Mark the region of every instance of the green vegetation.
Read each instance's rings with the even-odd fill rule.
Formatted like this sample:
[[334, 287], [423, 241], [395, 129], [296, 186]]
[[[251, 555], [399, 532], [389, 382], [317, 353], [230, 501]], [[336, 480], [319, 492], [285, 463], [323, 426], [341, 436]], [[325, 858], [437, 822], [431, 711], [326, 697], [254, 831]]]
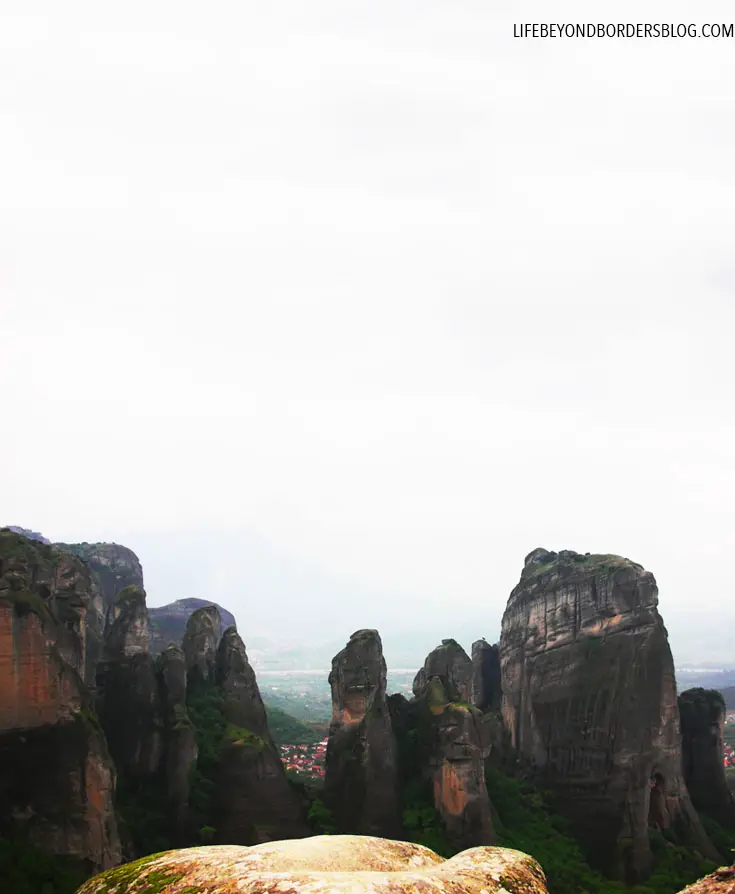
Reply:
[[267, 717], [269, 729], [274, 740], [277, 745], [297, 744], [314, 744], [320, 741], [323, 736], [309, 724], [292, 716], [282, 709], [273, 705], [266, 705]]
[[40, 850], [31, 844], [25, 836], [18, 834], [14, 836], [0, 838], [0, 875], [2, 890], [16, 894], [73, 894], [89, 876], [81, 862], [72, 858], [55, 856]]
[[198, 750], [198, 760], [191, 774], [190, 806], [197, 827], [207, 825], [211, 815], [211, 801], [214, 790], [214, 782], [220, 761], [222, 745], [228, 726], [224, 713], [224, 697], [221, 691], [215, 684], [201, 682], [196, 686], [190, 686], [187, 695], [187, 709], [189, 718], [196, 731]]
[[529, 782], [511, 778], [498, 770], [487, 769], [486, 780], [491, 800], [497, 812], [496, 827], [499, 845], [520, 850], [534, 857], [541, 865], [546, 875], [550, 894], [673, 894], [692, 882], [715, 869], [715, 864], [702, 860], [688, 849], [677, 845], [671, 835], [652, 831], [650, 835], [651, 847], [655, 862], [653, 872], [645, 884], [629, 888], [598, 873], [589, 866], [570, 830], [569, 824], [561, 817], [553, 813], [545, 796]]
[[402, 819], [408, 840], [426, 846], [442, 857], [450, 857], [458, 852], [448, 841], [443, 821], [435, 807], [431, 784], [423, 780], [413, 778], [403, 787], [403, 808]]
[[311, 804], [307, 814], [307, 821], [316, 834], [337, 834], [337, 829], [334, 816], [331, 810], [326, 807], [320, 797], [315, 797]]
[[147, 780], [143, 785], [132, 785], [122, 777], [119, 776], [116, 794], [116, 807], [119, 817], [121, 834], [132, 842], [135, 854], [166, 851], [174, 845], [169, 836], [169, 818], [166, 812], [165, 790], [162, 781]]
[[141, 882], [141, 872], [166, 852], [152, 854], [130, 863], [110, 869], [101, 876], [101, 894], [124, 894], [136, 883], [136, 893], [141, 894], [160, 894], [164, 887], [181, 879], [184, 874], [162, 870], [149, 870]]

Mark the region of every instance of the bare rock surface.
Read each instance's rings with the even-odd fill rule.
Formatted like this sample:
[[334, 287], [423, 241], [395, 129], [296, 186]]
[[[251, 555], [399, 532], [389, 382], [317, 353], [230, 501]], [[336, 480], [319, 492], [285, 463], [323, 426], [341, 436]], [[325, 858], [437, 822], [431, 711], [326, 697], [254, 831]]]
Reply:
[[215, 824], [218, 841], [237, 844], [252, 844], [278, 839], [282, 837], [297, 838], [310, 834], [298, 796], [288, 782], [280, 756], [269, 732], [265, 709], [253, 670], [249, 663], [244, 643], [234, 628], [229, 628], [223, 635], [216, 654], [216, 682], [224, 696], [223, 711], [227, 724], [215, 789]]
[[338, 830], [349, 833], [395, 837], [400, 836], [401, 826], [398, 793], [398, 774], [396, 748], [386, 696], [386, 668], [380, 636], [376, 630], [365, 629], [353, 633], [347, 645], [334, 657], [329, 677], [332, 693], [332, 711], [326, 759], [325, 788], [325, 801], [334, 813]]
[[113, 620], [106, 633], [102, 660], [98, 666], [96, 675], [98, 712], [116, 767], [127, 780], [152, 776], [160, 768], [163, 746], [163, 732], [158, 682], [152, 657], [148, 654], [149, 634], [145, 591], [132, 585], [123, 589], [116, 598], [112, 613]]
[[113, 803], [115, 772], [83, 678], [85, 666], [86, 617], [90, 601], [95, 598], [97, 585], [87, 565], [76, 556], [0, 528], [0, 828], [1, 835], [22, 827], [33, 843], [49, 852], [77, 857], [93, 868], [109, 867], [120, 861], [121, 849]]
[[189, 815], [189, 803], [191, 771], [197, 760], [198, 750], [196, 731], [189, 717], [186, 705], [186, 694], [187, 678], [185, 657], [181, 648], [172, 644], [165, 649], [158, 659], [157, 670], [159, 678], [164, 729], [163, 769], [172, 833], [177, 842], [184, 843]]
[[489, 748], [481, 713], [469, 703], [472, 685], [472, 662], [462, 647], [454, 639], [446, 639], [428, 655], [424, 665], [415, 678], [413, 688], [415, 698], [408, 708], [418, 735], [421, 774], [432, 782], [435, 806], [442, 818], [449, 839], [455, 847], [462, 848], [492, 844], [495, 840], [490, 804], [484, 776], [484, 759], [488, 756]]
[[201, 682], [213, 682], [215, 678], [216, 653], [221, 634], [222, 623], [219, 611], [215, 605], [206, 605], [193, 612], [188, 619], [182, 645], [185, 658], [189, 684], [195, 686]]
[[221, 606], [208, 600], [197, 598], [184, 598], [162, 606], [149, 607], [150, 643], [150, 651], [152, 655], [157, 656], [170, 644], [182, 645], [189, 619], [194, 612], [203, 607], [212, 606], [218, 609], [221, 620], [222, 629], [236, 626], [235, 618], [231, 613]]
[[472, 666], [473, 670], [471, 698], [472, 705], [482, 711], [499, 710], [501, 705], [501, 683], [499, 645], [490, 645], [483, 639], [474, 642], [472, 646]]
[[709, 815], [725, 826], [735, 825], [735, 801], [728, 787], [724, 765], [724, 726], [726, 710], [724, 699], [718, 691], [694, 688], [685, 691], [679, 695], [679, 709], [681, 718], [684, 776], [695, 808]]
[[693, 847], [711, 859], [719, 859], [705, 833], [690, 800], [682, 771], [682, 750], [673, 662], [664, 623], [658, 611], [658, 589], [653, 575], [638, 564], [615, 555], [582, 555], [572, 551], [552, 552], [538, 548], [527, 556], [519, 584], [512, 591], [503, 617], [500, 646], [504, 720], [516, 755], [555, 793], [559, 810], [568, 817], [591, 862], [608, 874], [633, 882], [645, 877], [650, 868], [649, 829], [672, 830], [680, 842]]
[[680, 894], [735, 894], [735, 866], [722, 867], [714, 872], [681, 891]]
[[372, 837], [342, 835], [314, 837], [302, 840], [274, 842], [253, 847], [219, 846], [180, 850], [153, 856], [100, 875], [84, 884], [77, 894], [202, 894], [385, 894], [497, 894], [547, 894], [544, 874], [533, 859], [519, 851], [490, 847], [477, 847], [445, 860], [421, 845]]

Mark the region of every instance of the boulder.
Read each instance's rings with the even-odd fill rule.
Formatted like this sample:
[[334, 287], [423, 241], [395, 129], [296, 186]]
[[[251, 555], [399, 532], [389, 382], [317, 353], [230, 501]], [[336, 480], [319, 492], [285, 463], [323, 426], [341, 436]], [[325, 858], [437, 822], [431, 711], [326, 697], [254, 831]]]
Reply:
[[278, 841], [253, 847], [215, 846], [181, 850], [155, 855], [97, 876], [84, 884], [76, 894], [138, 894], [155, 889], [156, 894], [232, 894], [236, 891], [246, 894], [342, 894], [414, 894], [418, 891], [430, 891], [434, 894], [547, 894], [544, 873], [532, 858], [518, 851], [491, 847], [477, 847], [445, 860], [421, 845], [370, 837], [341, 835], [312, 837], [304, 840]]
[[401, 832], [396, 748], [386, 696], [386, 668], [380, 636], [376, 630], [360, 630], [352, 634], [348, 643], [333, 659], [329, 681], [332, 693], [332, 715], [327, 746], [324, 797], [326, 805], [333, 812], [338, 830], [349, 833], [398, 837]]
[[724, 765], [724, 726], [726, 710], [724, 699], [718, 691], [693, 688], [681, 693], [678, 698], [682, 732], [684, 777], [693, 803], [696, 809], [712, 817], [725, 826], [732, 827], [735, 823], [735, 802], [727, 784]]
[[84, 683], [86, 613], [98, 590], [88, 567], [78, 558], [46, 544], [0, 529], [0, 834], [10, 836], [22, 830], [36, 846], [55, 854], [74, 856], [96, 869], [112, 866], [120, 861], [121, 849], [113, 803], [115, 771], [87, 689]]
[[553, 792], [558, 810], [567, 816], [591, 863], [609, 875], [635, 884], [650, 871], [649, 829], [670, 830], [682, 844], [688, 844], [710, 859], [719, 860], [691, 803], [681, 767], [682, 753], [673, 662], [664, 623], [658, 611], [658, 589], [653, 575], [638, 564], [615, 555], [594, 555], [536, 549], [527, 556], [519, 584], [512, 590], [502, 621], [500, 648], [503, 717], [514, 754]]
[[722, 867], [683, 890], [679, 894], [735, 894], [735, 866]]

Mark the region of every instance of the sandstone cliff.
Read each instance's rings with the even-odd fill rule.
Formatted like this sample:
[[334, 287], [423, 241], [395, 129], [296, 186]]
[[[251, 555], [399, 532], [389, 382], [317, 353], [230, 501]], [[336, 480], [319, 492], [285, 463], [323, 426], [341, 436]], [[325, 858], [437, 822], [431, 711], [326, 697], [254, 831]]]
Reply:
[[159, 894], [205, 894], [231, 894], [236, 891], [246, 894], [272, 894], [278, 890], [286, 894], [412, 894], [423, 891], [439, 894], [546, 894], [544, 873], [533, 859], [517, 851], [488, 847], [477, 847], [445, 860], [421, 845], [361, 836], [319, 836], [300, 841], [279, 841], [252, 847], [218, 846], [175, 851], [156, 855], [98, 876], [84, 884], [77, 894], [132, 894], [154, 890]]
[[163, 768], [168, 813], [172, 835], [177, 842], [183, 842], [186, 838], [189, 813], [190, 776], [198, 756], [196, 732], [187, 712], [186, 703], [186, 691], [187, 681], [185, 657], [182, 650], [177, 645], [170, 645], [159, 657], [157, 666], [159, 675], [164, 728], [164, 745]]
[[195, 688], [201, 683], [207, 683], [214, 682], [217, 648], [221, 633], [221, 619], [217, 606], [209, 605], [198, 609], [191, 614], [187, 623], [182, 645], [186, 663], [189, 685]]
[[171, 643], [180, 645], [184, 638], [188, 621], [192, 614], [198, 609], [209, 606], [215, 607], [218, 611], [220, 616], [222, 629], [236, 626], [235, 619], [232, 614], [221, 606], [207, 600], [195, 598], [185, 598], [163, 606], [149, 608], [150, 646], [151, 655], [157, 656]]
[[482, 711], [498, 711], [501, 706], [501, 683], [499, 645], [489, 645], [483, 638], [472, 644], [472, 670], [473, 668], [471, 699], [472, 705]]
[[718, 859], [691, 804], [681, 768], [681, 742], [673, 663], [663, 622], [657, 610], [658, 592], [653, 575], [629, 560], [610, 555], [581, 555], [571, 551], [554, 553], [538, 548], [527, 557], [520, 581], [511, 594], [502, 621], [500, 648], [504, 718], [515, 753], [555, 792], [559, 809], [568, 816], [591, 862], [609, 874], [633, 882], [646, 876], [650, 866], [648, 828], [668, 829], [682, 842], [696, 847], [708, 857]]
[[724, 765], [724, 739], [725, 701], [718, 691], [692, 688], [679, 695], [679, 708], [681, 719], [684, 777], [694, 805], [699, 810], [709, 815], [725, 826], [732, 827], [735, 823], [735, 801], [727, 786]]
[[[298, 838], [309, 834], [299, 799], [289, 784], [279, 755], [268, 730], [265, 708], [243, 643], [234, 627], [224, 632], [216, 656], [216, 681], [224, 697], [223, 710], [227, 725], [222, 746], [214, 800], [214, 823], [219, 841], [235, 844], [249, 844], [286, 838]], [[212, 609], [200, 609], [210, 615]]]
[[491, 809], [484, 776], [484, 760], [489, 753], [481, 713], [469, 703], [472, 686], [472, 662], [460, 645], [453, 639], [445, 639], [427, 658], [424, 666], [418, 673], [413, 684], [415, 703], [411, 708], [419, 745], [419, 759], [423, 775], [432, 781], [435, 806], [442, 818], [449, 839], [456, 848], [463, 848], [493, 843], [495, 839], [491, 816]]
[[96, 868], [112, 866], [120, 860], [120, 844], [113, 804], [114, 770], [82, 676], [85, 665], [85, 634], [88, 605], [97, 597], [96, 584], [87, 566], [76, 557], [44, 544], [30, 540], [6, 530], [0, 530], [0, 825], [2, 834], [8, 835], [21, 826], [37, 846], [52, 853], [76, 856]]
[[386, 668], [380, 636], [376, 630], [360, 630], [353, 634], [345, 648], [334, 657], [329, 677], [332, 693], [332, 719], [330, 725], [326, 760], [325, 801], [334, 814], [338, 830], [347, 833], [399, 837], [401, 832], [396, 749], [386, 695]]
[[97, 697], [98, 713], [117, 769], [127, 781], [153, 776], [160, 768], [163, 744], [163, 734], [158, 686], [153, 660], [148, 653], [149, 634], [145, 592], [136, 586], [128, 586], [119, 593], [111, 609], [111, 622], [105, 638], [103, 658], [97, 669]]
[[134, 586], [143, 589], [143, 575], [140, 561], [132, 550], [114, 543], [97, 543], [93, 544], [84, 542], [73, 544], [55, 544], [60, 550], [77, 556], [85, 561], [91, 570], [94, 579], [97, 585], [89, 603], [86, 620], [86, 660], [84, 672], [84, 679], [88, 686], [94, 687], [95, 683], [97, 663], [101, 660], [104, 647], [104, 636], [106, 628], [110, 622], [109, 616], [118, 594], [127, 586]]

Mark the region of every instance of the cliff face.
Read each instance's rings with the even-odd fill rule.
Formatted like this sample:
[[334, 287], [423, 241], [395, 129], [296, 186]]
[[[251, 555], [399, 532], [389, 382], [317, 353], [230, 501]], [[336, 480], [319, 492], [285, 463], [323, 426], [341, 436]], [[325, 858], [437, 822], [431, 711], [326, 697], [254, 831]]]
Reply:
[[209, 605], [198, 609], [191, 614], [187, 623], [182, 646], [185, 658], [189, 684], [195, 687], [200, 683], [214, 682], [217, 647], [221, 633], [221, 620], [217, 606]]
[[472, 681], [471, 701], [474, 706], [483, 712], [492, 710], [497, 711], [501, 706], [501, 680], [499, 646], [488, 644], [483, 638], [472, 644], [472, 668], [473, 672]]
[[718, 691], [695, 688], [683, 692], [679, 697], [679, 708], [681, 720], [684, 777], [694, 805], [699, 810], [707, 814], [726, 826], [735, 825], [735, 803], [727, 785], [723, 760], [724, 748], [725, 701]]
[[569, 817], [590, 861], [608, 873], [633, 882], [646, 876], [650, 865], [648, 828], [673, 829], [682, 841], [717, 859], [693, 809], [681, 770], [681, 742], [673, 663], [663, 622], [657, 610], [658, 592], [653, 575], [629, 560], [609, 555], [580, 555], [569, 550], [556, 554], [538, 548], [527, 557], [520, 582], [511, 594], [503, 617], [500, 647], [504, 720], [515, 752], [555, 790], [560, 809]]
[[164, 745], [163, 766], [171, 829], [175, 840], [183, 842], [187, 829], [191, 770], [197, 759], [198, 753], [196, 733], [186, 708], [186, 693], [187, 679], [184, 653], [178, 646], [170, 645], [158, 659], [158, 669], [164, 725]]
[[150, 653], [155, 656], [159, 654], [171, 643], [180, 644], [183, 640], [189, 618], [198, 609], [209, 606], [217, 608], [220, 616], [222, 628], [236, 627], [235, 619], [232, 614], [221, 606], [206, 600], [195, 598], [185, 598], [163, 606], [149, 608], [150, 642]]
[[98, 712], [116, 767], [127, 780], [139, 779], [156, 773], [161, 763], [163, 736], [158, 688], [153, 659], [148, 653], [148, 625], [145, 591], [135, 586], [128, 586], [118, 594], [110, 614], [113, 619], [106, 634], [103, 657], [97, 671]]
[[376, 630], [360, 630], [352, 635], [346, 647], [334, 657], [329, 680], [332, 691], [332, 713], [326, 759], [325, 786], [325, 801], [333, 812], [339, 829], [347, 833], [399, 837], [401, 830], [396, 747], [386, 697], [386, 668], [380, 636]]
[[435, 805], [445, 824], [447, 835], [455, 847], [464, 848], [493, 843], [495, 839], [491, 816], [491, 809], [484, 776], [484, 761], [489, 751], [481, 713], [469, 704], [472, 685], [472, 662], [460, 645], [450, 638], [430, 653], [414, 682], [415, 704], [412, 708], [421, 743], [421, 762], [423, 775], [432, 781]]
[[110, 622], [109, 615], [120, 592], [127, 586], [134, 586], [143, 589], [143, 575], [140, 561], [132, 550], [114, 543], [101, 543], [91, 544], [87, 542], [74, 544], [56, 544], [57, 548], [80, 558], [89, 566], [97, 586], [89, 602], [86, 621], [86, 660], [84, 672], [84, 679], [88, 686], [94, 687], [95, 683], [97, 663], [101, 660], [104, 648], [104, 637], [106, 629]]
[[77, 894], [127, 894], [154, 890], [163, 894], [187, 891], [206, 891], [210, 894], [231, 894], [234, 890], [258, 894], [271, 894], [276, 891], [307, 894], [416, 894], [419, 890], [439, 894], [546, 894], [545, 876], [536, 862], [525, 854], [508, 849], [484, 847], [466, 851], [446, 860], [421, 845], [361, 836], [315, 836], [301, 841], [279, 841], [250, 848], [230, 846], [206, 847], [169, 852], [110, 871], [85, 883]]
[[310, 834], [297, 796], [289, 784], [279, 755], [268, 730], [265, 708], [243, 643], [234, 627], [224, 632], [216, 656], [216, 681], [224, 696], [223, 712], [227, 722], [215, 792], [215, 826], [220, 841], [238, 844], [253, 844], [285, 837], [296, 838]]
[[88, 568], [77, 558], [45, 544], [29, 540], [5, 529], [0, 531], [0, 824], [6, 834], [21, 825], [36, 845], [50, 852], [78, 857], [94, 867], [108, 867], [120, 861], [120, 845], [112, 800], [115, 780], [113, 767], [81, 675], [85, 666], [86, 614], [98, 591]]

